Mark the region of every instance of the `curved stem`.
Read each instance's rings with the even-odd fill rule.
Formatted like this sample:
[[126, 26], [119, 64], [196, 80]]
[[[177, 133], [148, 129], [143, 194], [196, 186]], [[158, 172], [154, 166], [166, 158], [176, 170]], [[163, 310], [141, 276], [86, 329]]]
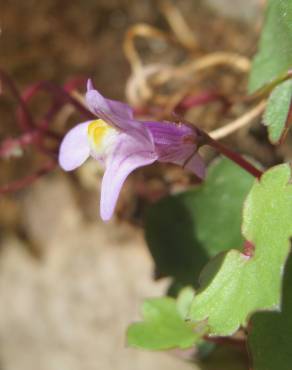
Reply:
[[206, 145], [207, 144], [210, 145], [222, 154], [237, 164], [252, 175], [257, 178], [261, 178], [262, 172], [249, 162], [245, 159], [239, 154], [228, 148], [224, 145], [210, 137], [209, 135], [203, 132], [202, 133]]
[[34, 173], [23, 178], [14, 181], [8, 184], [1, 186], [0, 187], [0, 196], [6, 193], [9, 193], [18, 191], [28, 186], [41, 177], [46, 174], [52, 171], [56, 166], [56, 162], [54, 161], [50, 161], [46, 163], [39, 169]]
[[23, 120], [19, 122], [20, 129], [24, 132], [31, 130], [35, 127], [35, 124], [31, 114], [28, 108], [27, 107], [26, 103], [19, 91], [14, 82], [10, 76], [0, 69], [0, 78], [6, 85], [10, 90], [13, 96], [14, 96], [18, 103], [23, 116]]

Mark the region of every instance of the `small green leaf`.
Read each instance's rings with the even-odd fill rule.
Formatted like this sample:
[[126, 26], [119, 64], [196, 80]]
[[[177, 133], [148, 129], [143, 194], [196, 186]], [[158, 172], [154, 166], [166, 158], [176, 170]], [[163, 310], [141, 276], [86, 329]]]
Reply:
[[202, 186], [186, 192], [165, 198], [157, 203], [149, 209], [146, 220], [146, 239], [160, 276], [173, 276], [179, 284], [196, 284], [201, 270], [208, 261], [210, 256], [215, 256], [218, 252], [232, 248], [240, 248], [243, 241], [241, 234], [241, 222], [242, 204], [253, 183], [253, 177], [226, 158], [216, 162], [209, 167], [207, 179]]
[[173, 298], [168, 297], [149, 299], [145, 301], [142, 308], [142, 312], [144, 321], [139, 323], [135, 323], [130, 326], [127, 333], [127, 339], [130, 346], [153, 350], [163, 350], [177, 347], [183, 349], [192, 347], [196, 343], [200, 342], [204, 331], [204, 326], [200, 325], [197, 328], [184, 320], [181, 314], [186, 312], [186, 309], [189, 305], [194, 293], [190, 288], [185, 288], [180, 294], [177, 301]]
[[252, 93], [282, 76], [285, 75], [292, 66], [292, 45], [291, 41], [292, 37], [292, 2], [288, 0], [269, 0], [266, 12], [265, 22], [262, 32], [259, 46], [259, 50], [253, 61], [252, 66], [249, 83], [249, 91]]
[[252, 257], [248, 257], [238, 251], [233, 250], [219, 255], [208, 264], [202, 274], [201, 287], [191, 305], [189, 318], [195, 322], [208, 319], [209, 333], [213, 335], [229, 335], [235, 332], [241, 325], [245, 326], [249, 316], [256, 310], [269, 309], [278, 309], [280, 302], [281, 281], [283, 267], [290, 248], [289, 239], [292, 235], [292, 185], [287, 184], [290, 178], [290, 167], [286, 165], [281, 165], [271, 169], [264, 174], [259, 182], [255, 183], [245, 202], [243, 224], [243, 233], [246, 239], [256, 247]]
[[259, 312], [253, 315], [251, 322], [251, 333], [249, 336], [249, 345], [252, 357], [254, 370], [291, 370], [292, 366], [292, 347], [291, 343], [292, 333], [292, 288], [292, 259], [290, 255], [285, 270], [283, 289], [283, 300], [281, 310], [281, 312]]
[[264, 116], [264, 124], [268, 126], [269, 138], [272, 143], [278, 143], [285, 133], [288, 126], [288, 118], [291, 104], [292, 96], [292, 80], [288, 80], [275, 87], [270, 96], [268, 102], [266, 110]]
[[190, 287], [184, 287], [180, 292], [177, 298], [177, 309], [179, 313], [182, 318], [185, 318], [189, 310], [190, 305], [194, 297], [194, 290]]

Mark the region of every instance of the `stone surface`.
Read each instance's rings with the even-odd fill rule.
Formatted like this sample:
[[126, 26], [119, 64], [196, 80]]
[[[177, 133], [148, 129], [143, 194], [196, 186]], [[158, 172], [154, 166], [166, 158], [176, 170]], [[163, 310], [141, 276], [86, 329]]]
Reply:
[[80, 211], [75, 202], [70, 184], [65, 177], [54, 176], [40, 181], [34, 185], [25, 197], [22, 216], [25, 220], [25, 227], [29, 236], [41, 246], [41, 258], [37, 259], [30, 254], [24, 243], [14, 236], [7, 237], [3, 240], [0, 258], [0, 367], [6, 370], [50, 370], [54, 369], [71, 370], [145, 370], [152, 369], [169, 370], [176, 369], [185, 370], [193, 367], [172, 355], [142, 351], [126, 348], [125, 343], [125, 331], [128, 323], [138, 318], [139, 306], [143, 298], [162, 294], [167, 282], [155, 283], [151, 278], [153, 266], [145, 247], [141, 233], [128, 226], [112, 223], [104, 224], [97, 220], [91, 223], [85, 222]]

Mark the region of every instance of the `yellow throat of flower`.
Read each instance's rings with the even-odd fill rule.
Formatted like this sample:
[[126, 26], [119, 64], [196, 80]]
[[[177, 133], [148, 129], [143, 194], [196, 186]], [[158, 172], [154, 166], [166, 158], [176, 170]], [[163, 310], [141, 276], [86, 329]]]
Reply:
[[114, 143], [118, 133], [117, 130], [110, 126], [104, 121], [100, 119], [91, 122], [88, 126], [88, 137], [91, 149], [98, 156], [102, 157], [108, 153]]

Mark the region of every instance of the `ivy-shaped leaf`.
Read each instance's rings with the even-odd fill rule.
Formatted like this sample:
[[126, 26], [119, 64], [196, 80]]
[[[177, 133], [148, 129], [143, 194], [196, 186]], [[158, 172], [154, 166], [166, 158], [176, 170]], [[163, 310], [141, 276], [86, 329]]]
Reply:
[[289, 119], [289, 114], [292, 98], [292, 80], [288, 80], [284, 82], [275, 87], [269, 98], [266, 110], [264, 116], [264, 124], [268, 126], [269, 137], [271, 142], [276, 144], [284, 137], [288, 129], [290, 124]]
[[199, 274], [211, 256], [215, 255], [219, 252], [233, 248], [239, 248], [243, 242], [241, 232], [242, 204], [253, 183], [253, 177], [226, 158], [215, 162], [209, 167], [206, 181], [198, 188], [179, 194], [167, 197], [157, 203], [149, 209], [146, 219], [146, 239], [151, 253], [154, 259], [158, 273], [162, 276], [173, 276], [177, 282], [184, 285], [197, 283]]
[[289, 0], [269, 0], [267, 7], [265, 21], [259, 45], [259, 50], [253, 61], [252, 66], [249, 83], [249, 90], [251, 93], [261, 88], [265, 85], [270, 83], [277, 79], [281, 78], [281, 75], [285, 75], [292, 66], [292, 2]]
[[144, 303], [142, 307], [142, 313], [144, 321], [139, 323], [135, 323], [130, 326], [127, 333], [127, 339], [130, 346], [146, 349], [155, 350], [163, 350], [177, 347], [183, 349], [192, 347], [195, 343], [199, 343], [204, 332], [205, 326], [201, 325], [194, 326], [184, 320], [184, 317], [194, 295], [192, 288], [185, 288], [180, 294], [177, 301], [173, 298], [168, 297], [148, 299]]
[[255, 183], [245, 203], [243, 222], [243, 234], [248, 241], [253, 244], [255, 248], [253, 256], [249, 257], [235, 250], [220, 254], [208, 264], [202, 274], [201, 287], [191, 304], [189, 318], [195, 322], [208, 319], [209, 335], [229, 335], [233, 333], [242, 325], [246, 325], [249, 316], [256, 310], [271, 309], [278, 309], [280, 302], [280, 297], [282, 274], [283, 269], [290, 247], [289, 239], [292, 235], [292, 185], [288, 184], [290, 177], [290, 166], [285, 164], [272, 168], [263, 175], [260, 181]]
[[251, 351], [253, 366], [253, 370], [291, 370], [292, 366], [292, 347], [291, 343], [292, 333], [292, 288], [292, 258], [290, 256], [286, 266], [283, 287], [283, 295], [281, 308], [281, 312], [259, 312], [253, 315], [251, 322], [251, 333], [249, 336], [249, 346]]

